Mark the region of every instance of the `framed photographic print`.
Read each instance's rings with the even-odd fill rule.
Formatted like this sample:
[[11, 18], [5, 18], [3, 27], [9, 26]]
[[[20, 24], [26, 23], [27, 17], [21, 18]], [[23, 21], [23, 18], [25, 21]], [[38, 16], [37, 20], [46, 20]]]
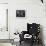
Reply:
[[16, 17], [25, 17], [25, 10], [16, 10]]

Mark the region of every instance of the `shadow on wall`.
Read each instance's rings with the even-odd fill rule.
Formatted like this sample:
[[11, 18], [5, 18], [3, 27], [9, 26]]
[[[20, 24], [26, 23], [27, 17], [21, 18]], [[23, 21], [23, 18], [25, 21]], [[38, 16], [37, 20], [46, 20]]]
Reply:
[[43, 31], [43, 27], [44, 26], [40, 25], [40, 38], [42, 41], [42, 45], [45, 46], [44, 43]]

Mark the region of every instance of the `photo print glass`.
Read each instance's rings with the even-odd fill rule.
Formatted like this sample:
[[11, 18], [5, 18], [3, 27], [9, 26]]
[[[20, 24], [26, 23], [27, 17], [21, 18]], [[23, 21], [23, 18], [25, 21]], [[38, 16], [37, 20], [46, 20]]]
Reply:
[[25, 17], [25, 10], [16, 10], [16, 17]]

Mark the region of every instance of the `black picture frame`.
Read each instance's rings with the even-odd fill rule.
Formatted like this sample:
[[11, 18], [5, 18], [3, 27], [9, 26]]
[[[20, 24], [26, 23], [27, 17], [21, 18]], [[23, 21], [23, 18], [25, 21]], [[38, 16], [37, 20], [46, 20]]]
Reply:
[[16, 10], [16, 17], [25, 17], [25, 10]]

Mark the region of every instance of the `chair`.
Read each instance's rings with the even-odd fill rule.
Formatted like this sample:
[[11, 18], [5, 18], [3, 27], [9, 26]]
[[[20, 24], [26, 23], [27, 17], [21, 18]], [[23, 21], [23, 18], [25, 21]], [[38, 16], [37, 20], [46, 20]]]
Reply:
[[[32, 37], [28, 40], [31, 42], [32, 46], [34, 42], [38, 42], [39, 44], [39, 38], [40, 28], [40, 24], [33, 23], [31, 24], [27, 23], [27, 31], [22, 31], [22, 34], [18, 35], [20, 36], [20, 45], [22, 41], [25, 41], [24, 35], [27, 34], [31, 35]], [[26, 41], [28, 39], [27, 37]]]

